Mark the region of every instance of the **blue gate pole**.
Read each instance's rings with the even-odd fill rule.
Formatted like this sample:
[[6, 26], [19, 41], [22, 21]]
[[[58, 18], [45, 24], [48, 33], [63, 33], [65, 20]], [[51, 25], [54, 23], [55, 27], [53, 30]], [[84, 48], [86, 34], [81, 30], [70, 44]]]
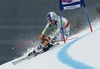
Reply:
[[88, 8], [84, 7], [87, 19], [88, 19], [88, 23], [90, 28], [90, 31], [93, 32], [93, 31], [90, 20], [87, 9]]

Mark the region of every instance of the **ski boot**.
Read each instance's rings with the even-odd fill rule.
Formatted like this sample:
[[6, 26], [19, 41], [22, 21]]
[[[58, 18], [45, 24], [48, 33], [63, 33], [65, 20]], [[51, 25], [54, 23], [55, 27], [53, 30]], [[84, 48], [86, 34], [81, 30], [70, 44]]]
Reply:
[[33, 57], [37, 56], [37, 54], [34, 49], [32, 53], [31, 51], [28, 55], [29, 56], [33, 56]]

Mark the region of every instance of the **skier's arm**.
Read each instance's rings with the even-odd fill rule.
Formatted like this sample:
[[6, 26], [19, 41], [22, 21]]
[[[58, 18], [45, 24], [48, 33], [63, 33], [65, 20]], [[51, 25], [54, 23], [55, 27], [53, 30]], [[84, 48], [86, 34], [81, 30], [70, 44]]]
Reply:
[[42, 30], [42, 34], [46, 35], [47, 34], [49, 29], [50, 29], [50, 24], [48, 23], [45, 27], [43, 31]]

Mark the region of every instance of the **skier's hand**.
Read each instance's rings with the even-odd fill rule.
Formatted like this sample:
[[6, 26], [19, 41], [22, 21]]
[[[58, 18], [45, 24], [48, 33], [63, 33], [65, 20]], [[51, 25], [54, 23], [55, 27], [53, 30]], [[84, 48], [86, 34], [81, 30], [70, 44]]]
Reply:
[[43, 43], [44, 46], [45, 44], [45, 46], [49, 43], [50, 39], [50, 37], [46, 37]]
[[44, 40], [45, 36], [46, 35], [42, 34], [40, 35], [39, 35], [38, 39], [40, 40]]

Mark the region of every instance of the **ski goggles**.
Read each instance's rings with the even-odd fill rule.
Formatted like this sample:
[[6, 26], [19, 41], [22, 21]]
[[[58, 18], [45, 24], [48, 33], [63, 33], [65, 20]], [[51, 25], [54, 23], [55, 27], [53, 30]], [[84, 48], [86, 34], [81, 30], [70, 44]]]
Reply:
[[52, 23], [54, 21], [52, 20], [48, 20], [48, 22]]

